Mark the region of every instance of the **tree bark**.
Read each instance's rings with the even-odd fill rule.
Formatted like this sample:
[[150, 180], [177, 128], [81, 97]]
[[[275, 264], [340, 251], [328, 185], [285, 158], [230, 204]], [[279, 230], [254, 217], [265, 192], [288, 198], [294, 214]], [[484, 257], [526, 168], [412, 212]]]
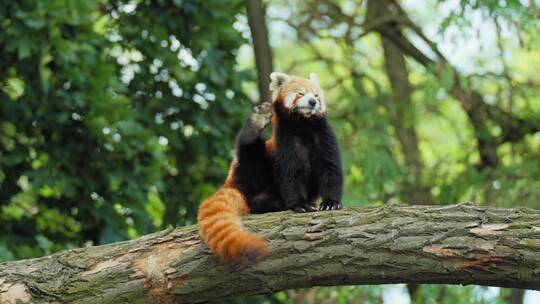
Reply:
[[225, 265], [212, 256], [199, 238], [196, 226], [167, 230], [125, 242], [65, 251], [46, 257], [0, 264], [0, 303], [52, 303], [194, 303], [303, 287], [339, 285], [405, 283], [472, 284], [540, 290], [540, 210], [522, 208], [506, 209], [463, 204], [447, 206], [401, 206], [391, 205], [299, 214], [284, 212], [245, 216], [245, 225], [251, 230], [261, 234], [271, 242], [271, 254], [257, 262]]
[[[411, 97], [413, 90], [412, 86], [409, 81], [409, 75], [405, 60], [405, 56], [401, 50], [391, 39], [386, 36], [380, 35], [384, 56], [384, 61], [387, 75], [389, 79], [392, 90], [392, 102], [385, 105], [389, 115], [390, 120], [395, 131], [395, 136], [401, 147], [402, 152], [407, 175], [407, 179], [401, 184], [401, 195], [405, 202], [415, 202], [418, 204], [433, 204], [433, 198], [430, 191], [430, 187], [426, 187], [423, 182], [423, 177], [424, 166], [419, 149], [418, 140], [415, 124], [415, 112]], [[366, 22], [371, 24], [391, 14], [386, 3], [378, 0], [371, 0], [367, 2]], [[415, 284], [407, 284], [407, 289], [412, 303], [414, 303], [419, 289], [421, 285]]]
[[269, 42], [268, 33], [265, 21], [266, 20], [263, 6], [260, 0], [245, 0], [248, 21], [251, 33], [252, 40], [255, 56], [260, 102], [266, 102], [270, 100], [269, 92], [270, 74], [273, 70], [272, 63], [272, 54]]

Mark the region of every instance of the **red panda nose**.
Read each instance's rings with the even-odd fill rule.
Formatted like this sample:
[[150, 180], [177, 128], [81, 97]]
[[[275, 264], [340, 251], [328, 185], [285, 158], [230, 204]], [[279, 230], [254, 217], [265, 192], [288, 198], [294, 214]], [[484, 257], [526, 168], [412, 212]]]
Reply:
[[309, 103], [313, 108], [317, 103], [317, 101], [313, 98], [312, 97], [309, 101]]

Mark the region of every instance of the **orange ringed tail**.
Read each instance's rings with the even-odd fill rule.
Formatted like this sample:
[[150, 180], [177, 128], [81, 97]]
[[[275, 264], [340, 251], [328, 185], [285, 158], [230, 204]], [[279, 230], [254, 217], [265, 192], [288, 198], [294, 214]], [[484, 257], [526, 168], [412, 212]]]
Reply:
[[229, 186], [224, 186], [215, 193], [200, 205], [198, 215], [198, 226], [200, 235], [213, 253], [225, 262], [231, 262], [255, 259], [267, 254], [269, 250], [267, 241], [255, 234], [249, 232], [244, 229], [241, 219], [242, 215], [249, 213], [249, 207], [243, 194], [236, 188]]

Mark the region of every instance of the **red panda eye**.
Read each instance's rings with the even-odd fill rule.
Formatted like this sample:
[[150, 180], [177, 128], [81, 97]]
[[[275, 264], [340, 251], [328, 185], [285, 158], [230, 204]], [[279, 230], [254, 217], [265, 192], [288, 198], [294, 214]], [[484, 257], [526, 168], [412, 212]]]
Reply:
[[304, 93], [303, 92], [299, 92], [298, 95], [300, 96], [304, 96]]

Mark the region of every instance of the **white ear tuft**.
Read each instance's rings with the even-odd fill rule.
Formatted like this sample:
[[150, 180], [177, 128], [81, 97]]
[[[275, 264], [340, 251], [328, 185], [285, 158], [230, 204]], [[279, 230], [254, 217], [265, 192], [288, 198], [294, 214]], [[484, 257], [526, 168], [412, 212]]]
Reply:
[[312, 81], [314, 83], [318, 86], [320, 86], [319, 80], [317, 75], [315, 73], [311, 73], [309, 76], [310, 81]]
[[281, 86], [282, 86], [288, 82], [289, 82], [290, 78], [287, 74], [282, 73], [278, 72], [272, 72], [270, 75], [271, 80], [270, 87], [269, 86], [270, 91], [275, 91]]

